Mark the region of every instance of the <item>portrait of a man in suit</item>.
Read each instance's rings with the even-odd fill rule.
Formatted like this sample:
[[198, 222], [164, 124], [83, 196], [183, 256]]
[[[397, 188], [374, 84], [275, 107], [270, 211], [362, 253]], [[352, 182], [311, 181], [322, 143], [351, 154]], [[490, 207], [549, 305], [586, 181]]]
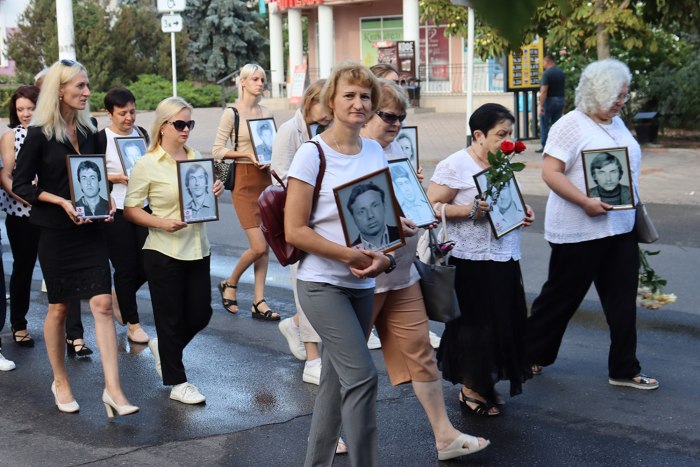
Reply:
[[381, 250], [392, 243], [400, 239], [399, 227], [387, 225], [385, 220], [386, 214], [385, 206], [386, 196], [384, 190], [372, 182], [355, 185], [352, 190], [346, 206], [359, 230], [359, 234], [353, 242], [351, 246], [360, 246], [365, 249], [372, 250]]
[[102, 176], [99, 166], [95, 162], [88, 160], [84, 160], [78, 165], [77, 172], [78, 181], [83, 195], [76, 202], [76, 208], [81, 208], [82, 212], [78, 211], [82, 217], [107, 216], [109, 215], [110, 208], [108, 200], [100, 196], [100, 188]]

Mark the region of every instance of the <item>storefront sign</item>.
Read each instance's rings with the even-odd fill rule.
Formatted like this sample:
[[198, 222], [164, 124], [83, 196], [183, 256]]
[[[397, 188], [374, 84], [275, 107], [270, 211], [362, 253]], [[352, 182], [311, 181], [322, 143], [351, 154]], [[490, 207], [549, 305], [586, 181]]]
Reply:
[[543, 61], [544, 49], [544, 40], [540, 38], [536, 38], [532, 43], [521, 47], [518, 51], [512, 52], [508, 55], [507, 66], [507, 72], [506, 91], [510, 92], [528, 90], [535, 90], [539, 89], [541, 76], [544, 71]]
[[[420, 28], [420, 62], [428, 71], [427, 75], [430, 81], [449, 81], [449, 66], [450, 62], [449, 47], [449, 40], [445, 34], [446, 26], [426, 26]], [[426, 57], [426, 44], [427, 46], [427, 60]]]
[[319, 5], [323, 5], [323, 0], [278, 0], [276, 3], [279, 10], [297, 7], [301, 7]]

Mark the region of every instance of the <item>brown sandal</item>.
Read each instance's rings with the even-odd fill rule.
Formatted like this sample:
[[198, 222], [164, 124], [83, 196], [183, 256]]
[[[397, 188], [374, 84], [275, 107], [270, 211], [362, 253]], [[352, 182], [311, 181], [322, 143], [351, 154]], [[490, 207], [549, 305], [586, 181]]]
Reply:
[[259, 302], [253, 304], [252, 311], [252, 318], [257, 319], [271, 321], [276, 321], [280, 320], [280, 315], [271, 309], [264, 311], [260, 311], [258, 308], [259, 304], [266, 303], [266, 301], [263, 297]]
[[231, 285], [226, 280], [219, 283], [218, 288], [220, 292], [223, 306], [226, 310], [228, 312], [232, 314], [237, 314], [239, 310], [231, 310], [230, 307], [234, 306], [238, 307], [237, 300], [235, 299], [229, 299], [224, 297], [224, 293], [227, 288], [237, 289], [237, 285]]

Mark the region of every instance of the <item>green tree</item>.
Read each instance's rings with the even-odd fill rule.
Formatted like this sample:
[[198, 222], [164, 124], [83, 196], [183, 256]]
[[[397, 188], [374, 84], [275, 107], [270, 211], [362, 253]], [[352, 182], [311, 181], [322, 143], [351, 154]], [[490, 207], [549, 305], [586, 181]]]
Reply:
[[32, 82], [33, 76], [42, 69], [58, 59], [58, 49], [55, 2], [51, 0], [32, 0], [25, 11], [18, 19], [18, 30], [7, 39], [8, 54], [10, 59], [14, 60], [19, 78], [25, 83]]
[[190, 65], [193, 76], [212, 81], [219, 79], [249, 62], [258, 62], [267, 55], [268, 38], [260, 32], [265, 30], [265, 22], [256, 9], [247, 6], [247, 2], [240, 0], [190, 0], [184, 18], [189, 31], [190, 43], [189, 42]]

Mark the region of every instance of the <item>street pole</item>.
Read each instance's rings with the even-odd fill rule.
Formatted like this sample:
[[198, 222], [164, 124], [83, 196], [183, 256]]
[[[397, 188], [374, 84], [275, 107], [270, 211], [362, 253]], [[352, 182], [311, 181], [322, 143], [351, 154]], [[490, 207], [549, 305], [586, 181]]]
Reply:
[[56, 0], [57, 40], [58, 38], [58, 52], [59, 60], [63, 59], [76, 60], [74, 40], [74, 32], [73, 15], [72, 0]]
[[466, 121], [466, 128], [467, 134], [466, 143], [467, 147], [471, 145], [472, 137], [469, 122], [473, 109], [473, 87], [474, 65], [474, 37], [475, 23], [474, 10], [470, 5], [468, 8], [468, 44], [467, 67], [467, 98]]
[[172, 78], [173, 92], [173, 96], [177, 96], [177, 83], [176, 60], [176, 49], [175, 32], [171, 32], [171, 48]]

